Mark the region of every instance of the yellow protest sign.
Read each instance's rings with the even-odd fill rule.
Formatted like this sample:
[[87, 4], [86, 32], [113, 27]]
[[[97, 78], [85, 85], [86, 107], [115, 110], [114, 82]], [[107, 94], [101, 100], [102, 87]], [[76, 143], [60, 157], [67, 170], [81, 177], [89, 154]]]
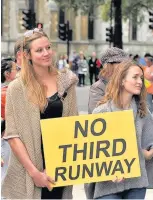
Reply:
[[56, 186], [62, 186], [110, 180], [113, 180], [117, 176], [127, 178], [136, 177], [140, 176], [140, 169], [138, 155], [136, 136], [134, 122], [133, 111], [121, 111], [119, 112], [103, 113], [99, 114], [85, 115], [69, 117], [41, 120], [42, 135], [44, 147], [44, 151], [47, 174], [56, 180]]

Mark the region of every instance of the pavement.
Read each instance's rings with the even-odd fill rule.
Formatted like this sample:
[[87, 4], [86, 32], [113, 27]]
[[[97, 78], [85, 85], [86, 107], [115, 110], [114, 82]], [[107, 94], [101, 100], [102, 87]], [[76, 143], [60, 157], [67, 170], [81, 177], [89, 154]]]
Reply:
[[[82, 185], [76, 185], [74, 186], [73, 187], [73, 199], [76, 200], [85, 200], [86, 198], [84, 191], [84, 186]], [[153, 200], [153, 189], [147, 189], [146, 196], [145, 195], [145, 200]]]

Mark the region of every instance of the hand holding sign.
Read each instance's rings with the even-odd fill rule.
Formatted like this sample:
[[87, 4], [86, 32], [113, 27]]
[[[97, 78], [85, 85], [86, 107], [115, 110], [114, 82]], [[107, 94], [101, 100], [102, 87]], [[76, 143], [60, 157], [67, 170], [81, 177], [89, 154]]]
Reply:
[[34, 182], [37, 187], [43, 187], [41, 188], [46, 187], [47, 187], [50, 192], [52, 189], [51, 184], [55, 185], [55, 181], [49, 177], [46, 173], [46, 171], [42, 172], [41, 172], [37, 170], [33, 173], [32, 178]]
[[153, 149], [147, 150], [144, 149], [143, 152], [144, 156], [146, 160], [151, 160], [153, 157]]
[[124, 177], [120, 178], [119, 179], [116, 175], [116, 178], [112, 181], [115, 183], [119, 183], [124, 181], [125, 180]]

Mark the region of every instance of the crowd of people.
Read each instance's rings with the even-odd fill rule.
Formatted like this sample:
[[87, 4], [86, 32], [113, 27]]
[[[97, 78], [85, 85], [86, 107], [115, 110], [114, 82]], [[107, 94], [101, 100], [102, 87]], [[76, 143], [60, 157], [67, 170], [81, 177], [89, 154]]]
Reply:
[[64, 55], [60, 55], [59, 59], [57, 63], [57, 68], [60, 70], [64, 70], [65, 68], [69, 68], [78, 76], [79, 80], [78, 86], [82, 87], [88, 84], [86, 79], [87, 75], [89, 76], [90, 84], [91, 85], [93, 84], [93, 80], [95, 83], [98, 79], [98, 75], [101, 69], [102, 69], [102, 65], [100, 59], [97, 58], [96, 53], [97, 52], [92, 52], [92, 55], [88, 58], [87, 59], [83, 52], [84, 51], [80, 51], [77, 55], [76, 51], [73, 51], [72, 55], [70, 55], [70, 58], [68, 62], [68, 58], [66, 54]]
[[[1, 164], [5, 174], [2, 178], [2, 196], [8, 199], [72, 199], [72, 190], [73, 186], [58, 187], [52, 188], [50, 184], [56, 184], [53, 177], [47, 176], [46, 169], [41, 132], [40, 121], [42, 119], [67, 117], [78, 115], [77, 101], [76, 96], [76, 86], [79, 81], [79, 86], [85, 85], [85, 76], [89, 73], [91, 87], [89, 93], [88, 114], [121, 111], [132, 109], [133, 110], [136, 133], [141, 174], [141, 177], [126, 179], [117, 177], [113, 180], [101, 182], [85, 184], [85, 191], [87, 198], [94, 199], [144, 199], [146, 192], [148, 186], [153, 189], [153, 117], [151, 113], [153, 106], [152, 98], [153, 96], [153, 73], [152, 69], [153, 65], [152, 55], [148, 54], [145, 58], [145, 66], [137, 62], [121, 49], [114, 47], [110, 48], [103, 52], [99, 60], [94, 51], [88, 62], [81, 50], [78, 56], [75, 51], [69, 62], [66, 56], [59, 56], [59, 62], [55, 61], [50, 42], [48, 37], [44, 31], [36, 28], [25, 32], [22, 38], [17, 41], [14, 49], [15, 59], [2, 59], [1, 76], [2, 83], [1, 92], [1, 113], [2, 149], [2, 159]], [[95, 82], [93, 84], [93, 77]]]

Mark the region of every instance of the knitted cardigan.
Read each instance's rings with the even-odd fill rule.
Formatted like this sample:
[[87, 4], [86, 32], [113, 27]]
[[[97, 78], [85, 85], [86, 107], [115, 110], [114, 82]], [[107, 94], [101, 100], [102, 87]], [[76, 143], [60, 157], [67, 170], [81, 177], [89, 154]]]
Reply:
[[[133, 99], [132, 103], [131, 108], [133, 111], [135, 122], [137, 140], [139, 156], [141, 175], [141, 176], [142, 177], [125, 179], [124, 181], [119, 183], [115, 183], [111, 181], [98, 182], [96, 183], [85, 184], [85, 191], [87, 198], [91, 199], [96, 198], [102, 197], [102, 196], [115, 193], [122, 192], [122, 191], [134, 188], [140, 188], [147, 187], [148, 185], [148, 178], [149, 180], [149, 185], [152, 189], [153, 187], [153, 158], [149, 161], [145, 161], [145, 159], [142, 152], [142, 148], [146, 149], [149, 147], [153, 148], [153, 118], [150, 113], [149, 110], [145, 117], [141, 118], [137, 115], [137, 106], [135, 100]], [[116, 108], [116, 107], [112, 102], [108, 102], [110, 103], [103, 104], [94, 109], [93, 113], [99, 113], [119, 111], [120, 109]]]
[[[41, 171], [43, 170], [43, 164], [41, 150], [41, 141], [40, 118], [40, 112], [39, 107], [35, 105], [28, 101], [25, 87], [20, 77], [10, 83], [8, 88], [6, 102], [6, 133], [4, 139], [19, 137], [25, 146], [32, 161], [35, 166]], [[8, 199], [41, 199], [41, 188], [35, 186], [33, 180], [25, 169], [18, 160], [12, 151], [11, 155], [9, 165], [6, 176], [3, 182], [2, 187], [2, 196]], [[78, 114], [77, 107], [75, 86], [78, 80], [76, 76], [69, 70], [64, 71], [59, 73], [57, 82], [58, 88], [58, 94], [62, 96], [66, 90], [67, 91], [67, 95], [63, 101], [63, 112], [62, 116], [72, 116]], [[72, 186], [66, 186], [63, 193], [63, 199], [67, 198], [72, 199]]]

